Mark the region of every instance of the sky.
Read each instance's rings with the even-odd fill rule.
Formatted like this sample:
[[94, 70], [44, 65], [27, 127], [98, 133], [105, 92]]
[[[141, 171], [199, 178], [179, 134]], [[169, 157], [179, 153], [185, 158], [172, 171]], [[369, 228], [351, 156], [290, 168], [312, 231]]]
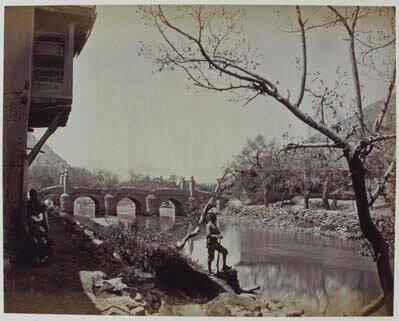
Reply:
[[[194, 176], [199, 182], [213, 182], [221, 175], [223, 166], [238, 154], [247, 140], [261, 134], [269, 139], [281, 137], [288, 128], [292, 136], [301, 137], [308, 133], [307, 127], [270, 98], [259, 97], [243, 108], [243, 102], [229, 102], [229, 94], [204, 90], [196, 91], [188, 89], [186, 77], [180, 71], [166, 72], [154, 72], [156, 68], [151, 60], [139, 55], [140, 43], [156, 44], [162, 41], [159, 33], [150, 26], [145, 26], [137, 13], [137, 6], [98, 6], [96, 23], [82, 52], [74, 61], [73, 105], [67, 126], [59, 129], [49, 138], [48, 145], [71, 165], [89, 168], [106, 168], [125, 178], [130, 169], [143, 174], [168, 177], [173, 174], [189, 177]], [[296, 57], [300, 56], [301, 45], [299, 34], [280, 31], [287, 28], [287, 16], [295, 17], [294, 7], [248, 6], [245, 10], [248, 18], [243, 28], [247, 38], [263, 55], [259, 60], [261, 70], [273, 80], [278, 80], [283, 94], [286, 88], [290, 89], [291, 95], [296, 96], [299, 89], [300, 74], [296, 69]], [[310, 33], [308, 39], [310, 73], [319, 69], [326, 80], [334, 82], [336, 66], [342, 66], [349, 70], [348, 47], [342, 27], [331, 30]], [[365, 105], [385, 97], [386, 82], [364, 78]], [[387, 28], [386, 21], [367, 21], [382, 28]], [[303, 109], [311, 112], [310, 99], [305, 99]], [[304, 9], [304, 16], [310, 16], [313, 11]], [[39, 137], [44, 130], [35, 130], [35, 135]]]

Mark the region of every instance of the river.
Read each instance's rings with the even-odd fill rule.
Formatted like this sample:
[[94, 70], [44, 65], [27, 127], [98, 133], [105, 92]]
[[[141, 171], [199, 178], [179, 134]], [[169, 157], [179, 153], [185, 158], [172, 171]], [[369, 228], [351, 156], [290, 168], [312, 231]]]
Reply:
[[[250, 224], [237, 223], [231, 220], [220, 220], [219, 225], [223, 238], [222, 243], [229, 251], [228, 264], [233, 266], [237, 270], [240, 283], [243, 288], [261, 287], [261, 294], [267, 298], [276, 298], [285, 301], [299, 301], [300, 305], [308, 314], [327, 315], [339, 315], [357, 312], [377, 296], [380, 290], [375, 264], [369, 259], [358, 254], [359, 248], [357, 243], [336, 238], [315, 236], [298, 232], [284, 231], [274, 228], [268, 228]], [[186, 251], [201, 264], [206, 266], [207, 254], [205, 247], [205, 232], [203, 229], [200, 234], [186, 246]], [[212, 266], [215, 270], [216, 263]]]
[[[370, 258], [363, 257], [358, 253], [360, 249], [358, 244], [354, 242], [330, 237], [323, 237], [291, 231], [284, 231], [274, 228], [258, 226], [252, 223], [245, 224], [236, 222], [230, 219], [220, 219], [218, 224], [224, 237], [222, 243], [229, 251], [228, 264], [233, 266], [237, 270], [240, 283], [243, 288], [251, 288], [259, 285], [261, 295], [269, 299], [275, 298], [285, 302], [295, 302], [306, 311], [307, 315], [338, 315], [358, 313], [363, 306], [371, 302], [380, 292], [378, 277], [375, 264]], [[185, 249], [186, 253], [205, 268], [207, 260], [207, 251], [205, 247], [205, 232], [203, 228], [199, 235], [187, 243]], [[169, 209], [164, 209], [159, 217], [139, 217], [146, 225], [164, 230], [171, 228], [178, 219], [173, 216]], [[212, 268], [216, 269], [215, 261]]]

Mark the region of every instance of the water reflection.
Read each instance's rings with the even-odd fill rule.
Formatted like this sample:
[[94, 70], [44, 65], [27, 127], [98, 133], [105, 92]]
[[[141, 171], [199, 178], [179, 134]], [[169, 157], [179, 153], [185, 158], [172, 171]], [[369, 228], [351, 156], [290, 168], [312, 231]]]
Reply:
[[[229, 249], [228, 263], [234, 265], [238, 272], [240, 283], [244, 289], [260, 285], [263, 296], [270, 298], [278, 298], [291, 301], [300, 301], [301, 306], [308, 312], [318, 314], [334, 315], [359, 311], [363, 306], [375, 298], [379, 293], [379, 285], [374, 263], [369, 259], [363, 257], [358, 254], [358, 248], [354, 242], [347, 241], [331, 238], [318, 237], [304, 234], [263, 228], [251, 225], [237, 224], [223, 220], [219, 225], [224, 237], [221, 243]], [[205, 246], [205, 233], [203, 229], [199, 236], [186, 244], [186, 250], [192, 257], [205, 266], [207, 258], [207, 252]]]
[[146, 228], [149, 229], [153, 229], [161, 231], [164, 231], [170, 229], [175, 223], [175, 217], [173, 216], [163, 216], [155, 217], [157, 216], [152, 216], [150, 217], [137, 217], [137, 221], [140, 223], [144, 223]]
[[128, 198], [124, 198], [118, 202], [117, 207], [117, 214], [118, 218], [125, 219], [133, 219], [136, 215], [136, 207], [134, 202]]
[[[238, 272], [240, 283], [243, 288], [261, 287], [262, 295], [268, 298], [277, 298], [289, 301], [299, 301], [301, 306], [309, 313], [331, 315], [339, 315], [357, 312], [366, 304], [372, 301], [380, 293], [378, 278], [375, 265], [371, 260], [358, 254], [358, 247], [354, 242], [331, 238], [327, 238], [289, 231], [283, 231], [246, 224], [236, 224], [230, 221], [222, 221], [218, 223], [224, 236], [222, 243], [229, 250], [228, 263], [234, 265]], [[181, 224], [176, 224], [174, 208], [160, 208], [161, 216], [157, 217], [122, 215], [127, 222], [135, 219], [148, 228], [164, 231], [170, 229], [177, 238], [182, 238], [192, 228]], [[205, 228], [202, 228], [200, 234], [186, 244], [185, 250], [192, 258], [205, 267], [207, 259], [207, 254], [205, 236]]]
[[74, 215], [80, 215], [92, 217], [95, 217], [96, 206], [95, 203], [91, 198], [87, 197], [80, 197], [75, 200], [74, 205]]

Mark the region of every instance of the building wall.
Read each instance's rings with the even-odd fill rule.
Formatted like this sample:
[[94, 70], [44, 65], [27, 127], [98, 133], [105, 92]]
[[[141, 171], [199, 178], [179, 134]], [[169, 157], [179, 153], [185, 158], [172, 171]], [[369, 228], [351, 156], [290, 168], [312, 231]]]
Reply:
[[[28, 166], [26, 156], [30, 90], [24, 90], [25, 84], [31, 82], [32, 47], [34, 26], [34, 7], [5, 7], [5, 14], [4, 63], [4, 95], [3, 118], [3, 160], [4, 226], [5, 232], [11, 229], [10, 221], [15, 221], [24, 224], [25, 212], [24, 205], [26, 201], [27, 177]], [[11, 230], [11, 236], [15, 237], [16, 230]], [[7, 241], [7, 233], [4, 240]]]

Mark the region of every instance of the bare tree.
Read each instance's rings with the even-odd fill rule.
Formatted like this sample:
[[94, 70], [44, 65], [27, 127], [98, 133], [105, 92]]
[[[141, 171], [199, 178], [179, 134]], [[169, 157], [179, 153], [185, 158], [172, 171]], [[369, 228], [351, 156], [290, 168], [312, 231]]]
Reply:
[[93, 187], [97, 188], [110, 189], [114, 189], [118, 187], [119, 183], [119, 176], [111, 171], [104, 169], [96, 169], [92, 171], [93, 177], [94, 178]]
[[269, 206], [270, 200], [270, 194], [273, 189], [281, 188], [283, 184], [284, 172], [281, 162], [278, 158], [278, 152], [280, 151], [280, 147], [275, 140], [268, 142], [263, 135], [258, 135], [253, 139], [248, 139], [242, 149], [241, 153], [235, 156], [234, 160], [229, 164], [229, 168], [236, 173], [236, 180], [245, 190], [247, 194], [251, 192], [253, 201], [261, 198], [265, 206]]
[[[393, 314], [393, 276], [389, 260], [387, 245], [382, 235], [371, 219], [365, 176], [365, 162], [368, 156], [379, 143], [395, 139], [395, 135], [383, 128], [383, 122], [389, 108], [395, 81], [395, 67], [393, 62], [387, 64], [390, 78], [385, 101], [372, 127], [367, 124], [363, 114], [364, 92], [362, 92], [360, 66], [365, 65], [379, 73], [378, 67], [373, 63], [372, 54], [380, 50], [395, 46], [394, 32], [381, 36], [381, 32], [375, 32], [372, 38], [359, 27], [361, 19], [376, 14], [384, 14], [394, 22], [394, 13], [393, 9], [345, 8], [325, 7], [325, 20], [311, 24], [311, 17], [303, 19], [300, 6], [295, 7], [296, 23], [290, 32], [298, 32], [301, 43], [302, 58], [297, 60], [301, 63], [302, 74], [296, 100], [291, 95], [289, 90], [286, 95], [280, 91], [281, 85], [266, 75], [258, 73], [257, 50], [250, 45], [243, 32], [243, 25], [245, 21], [245, 11], [212, 6], [208, 7], [199, 6], [181, 7], [172, 10], [158, 6], [143, 6], [141, 10], [144, 21], [156, 27], [164, 42], [155, 48], [145, 45], [141, 52], [153, 60], [161, 71], [178, 69], [183, 71], [193, 86], [220, 92], [240, 92], [246, 99], [245, 106], [255, 98], [266, 97], [273, 99], [277, 104], [291, 112], [298, 119], [321, 134], [320, 142], [293, 144], [291, 148], [327, 148], [340, 150], [348, 165], [355, 197], [360, 227], [365, 238], [371, 243], [376, 259], [377, 268], [386, 308], [389, 315]], [[340, 122], [333, 122], [334, 116], [341, 107], [351, 108], [345, 100], [333, 99], [340, 87], [338, 82], [334, 88], [329, 88], [317, 74], [318, 83], [326, 88], [321, 92], [314, 92], [314, 86], [308, 76], [308, 59], [307, 32], [322, 28], [341, 28], [348, 43], [348, 57], [351, 67], [347, 73], [352, 75], [353, 91], [350, 95], [354, 102], [354, 113], [357, 119], [357, 125], [348, 133], [343, 132]], [[313, 91], [317, 115], [310, 115], [301, 108], [305, 95], [310, 95]]]
[[214, 207], [218, 198], [223, 194], [223, 191], [229, 186], [224, 184], [227, 176], [231, 170], [226, 169], [222, 177], [218, 179], [217, 184], [211, 196], [205, 204], [204, 203], [200, 211], [198, 219], [195, 228], [184, 237], [182, 241], [175, 245], [179, 250], [183, 249], [188, 240], [194, 237], [200, 233], [201, 227], [206, 220], [206, 216], [210, 209]]

